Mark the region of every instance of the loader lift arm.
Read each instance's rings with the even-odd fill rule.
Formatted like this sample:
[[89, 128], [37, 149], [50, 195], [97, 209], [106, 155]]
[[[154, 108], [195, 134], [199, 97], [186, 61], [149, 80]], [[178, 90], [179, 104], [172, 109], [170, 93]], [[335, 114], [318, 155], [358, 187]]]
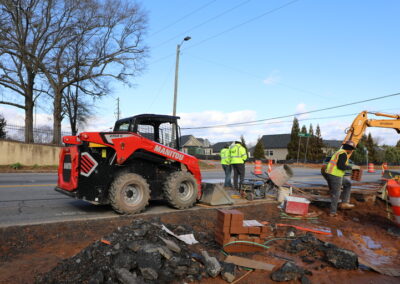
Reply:
[[[361, 139], [367, 127], [391, 128], [395, 130], [400, 135], [400, 115], [395, 115], [376, 112], [377, 113], [364, 111], [357, 115], [357, 116], [354, 120], [351, 126], [346, 131], [346, 136], [343, 142], [348, 141], [353, 141], [356, 147]], [[368, 119], [368, 113], [378, 116], [392, 118], [394, 119], [382, 119], [378, 120], [374, 119]]]

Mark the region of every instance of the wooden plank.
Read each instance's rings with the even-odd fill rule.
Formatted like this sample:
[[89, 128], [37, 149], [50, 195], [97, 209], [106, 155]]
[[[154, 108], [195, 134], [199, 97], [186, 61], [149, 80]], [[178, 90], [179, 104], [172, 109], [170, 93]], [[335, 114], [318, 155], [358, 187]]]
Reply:
[[239, 266], [250, 268], [263, 270], [272, 271], [275, 266], [276, 265], [269, 264], [264, 262], [252, 260], [252, 259], [235, 256], [229, 255], [225, 260], [225, 262], [230, 263], [232, 263]]

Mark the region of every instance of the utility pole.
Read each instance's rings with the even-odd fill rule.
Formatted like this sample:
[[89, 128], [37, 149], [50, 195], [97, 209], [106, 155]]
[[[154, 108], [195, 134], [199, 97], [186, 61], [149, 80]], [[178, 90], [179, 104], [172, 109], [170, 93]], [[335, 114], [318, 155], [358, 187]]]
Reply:
[[307, 137], [306, 148], [305, 152], [304, 163], [306, 163], [307, 151], [308, 145], [310, 134], [306, 134], [309, 135]]
[[118, 121], [120, 118], [120, 113], [121, 115], [120, 108], [120, 100], [118, 96], [117, 101], [117, 106], [115, 114]]
[[176, 116], [177, 94], [178, 92], [178, 78], [179, 68], [179, 64], [180, 48], [184, 41], [187, 41], [191, 39], [191, 37], [187, 36], [182, 40], [182, 42], [181, 43], [177, 45], [176, 54], [176, 58], [175, 75], [174, 92], [173, 111], [173, 116]]
[[299, 141], [298, 145], [297, 160], [297, 165], [299, 162], [299, 155], [300, 147], [301, 139], [302, 135], [301, 137], [299, 132]]

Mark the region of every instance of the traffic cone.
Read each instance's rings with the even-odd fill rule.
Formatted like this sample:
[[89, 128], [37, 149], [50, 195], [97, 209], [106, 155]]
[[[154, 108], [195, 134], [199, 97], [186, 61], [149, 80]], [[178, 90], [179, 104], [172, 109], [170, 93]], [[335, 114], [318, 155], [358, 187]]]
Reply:
[[388, 192], [389, 198], [389, 202], [391, 203], [393, 212], [395, 218], [395, 222], [399, 227], [400, 225], [400, 184], [399, 182], [394, 180], [395, 179], [389, 179], [387, 185]]
[[369, 163], [368, 166], [368, 173], [375, 173], [374, 166], [374, 164], [373, 163]]
[[268, 172], [269, 174], [272, 170], [272, 160], [269, 160], [268, 167]]
[[262, 165], [260, 160], [255, 160], [254, 174], [259, 175], [263, 174], [262, 173]]
[[388, 164], [386, 163], [382, 163], [382, 175], [383, 177], [384, 173], [388, 168]]

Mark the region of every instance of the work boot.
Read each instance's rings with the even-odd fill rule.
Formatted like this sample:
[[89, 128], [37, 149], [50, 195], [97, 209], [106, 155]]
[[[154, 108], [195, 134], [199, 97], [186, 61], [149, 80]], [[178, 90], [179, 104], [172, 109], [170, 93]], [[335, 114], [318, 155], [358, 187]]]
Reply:
[[340, 209], [351, 209], [356, 205], [349, 203], [346, 202], [339, 204]]
[[329, 213], [329, 216], [332, 217], [337, 217], [337, 213]]

